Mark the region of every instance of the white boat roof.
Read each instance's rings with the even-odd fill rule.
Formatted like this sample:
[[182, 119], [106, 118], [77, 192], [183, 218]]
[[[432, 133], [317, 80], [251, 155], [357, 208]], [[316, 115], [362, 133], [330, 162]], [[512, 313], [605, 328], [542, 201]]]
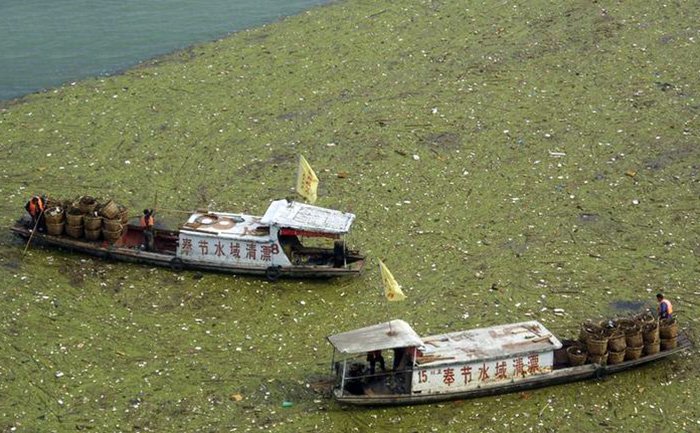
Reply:
[[281, 227], [310, 231], [336, 234], [347, 233], [355, 218], [354, 214], [335, 210], [282, 199], [273, 201], [260, 221], [263, 225], [275, 225]]
[[201, 236], [215, 236], [224, 239], [238, 239], [261, 240], [261, 237], [269, 237], [269, 227], [260, 223], [260, 217], [219, 212], [209, 212], [203, 213], [197, 212], [192, 214], [181, 228], [180, 232]]
[[448, 363], [464, 363], [551, 351], [562, 347], [561, 342], [538, 321], [530, 321], [435, 335], [421, 338], [403, 319], [387, 322], [334, 335], [328, 337], [329, 342], [341, 353], [356, 354], [372, 351], [404, 347], [418, 347], [422, 355], [415, 360], [421, 365], [432, 366]]
[[546, 352], [561, 348], [562, 344], [555, 336], [540, 323], [536, 321], [528, 321], [519, 323], [502, 325], [423, 337], [423, 345], [420, 349], [423, 357], [418, 357], [416, 361], [422, 365], [435, 365], [459, 362], [463, 363], [508, 357], [513, 357], [525, 354]]
[[355, 354], [378, 350], [382, 350], [394, 348], [420, 346], [424, 343], [411, 327], [404, 320], [391, 320], [393, 321], [378, 324], [363, 328], [333, 335], [328, 337], [329, 342], [334, 346], [337, 351], [347, 354]]

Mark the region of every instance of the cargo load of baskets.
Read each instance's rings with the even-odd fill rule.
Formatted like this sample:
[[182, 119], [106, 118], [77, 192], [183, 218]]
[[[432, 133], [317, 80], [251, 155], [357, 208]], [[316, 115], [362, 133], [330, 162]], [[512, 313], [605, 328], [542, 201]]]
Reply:
[[46, 200], [46, 208], [44, 212], [44, 217], [46, 224], [46, 232], [51, 235], [58, 236], [66, 236], [76, 239], [81, 239], [91, 241], [102, 241], [115, 242], [124, 234], [128, 220], [128, 208], [109, 199], [101, 201], [91, 196], [82, 196], [74, 200], [59, 200], [50, 198]]
[[581, 365], [587, 363], [595, 363], [605, 365], [612, 365], [650, 355], [675, 348], [677, 344], [678, 328], [675, 318], [658, 320], [650, 311], [631, 316], [597, 321], [587, 320], [581, 324], [578, 341], [566, 349], [571, 365]]

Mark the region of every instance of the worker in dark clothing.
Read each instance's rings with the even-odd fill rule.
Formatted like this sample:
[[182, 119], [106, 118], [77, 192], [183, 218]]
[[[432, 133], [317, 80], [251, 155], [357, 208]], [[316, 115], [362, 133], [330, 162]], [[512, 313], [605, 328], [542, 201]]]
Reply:
[[401, 393], [406, 392], [407, 386], [410, 382], [412, 373], [407, 367], [411, 356], [407, 348], [394, 348], [393, 372], [395, 390]]
[[144, 209], [143, 214], [140, 221], [140, 224], [143, 229], [144, 236], [145, 240], [145, 246], [147, 251], [154, 251], [155, 247], [154, 242], [154, 235], [153, 230], [155, 223], [154, 215], [155, 211], [152, 209]]
[[405, 368], [405, 359], [404, 361], [405, 349], [403, 348], [394, 348], [393, 370], [396, 370], [394, 371]]
[[45, 201], [42, 197], [35, 195], [29, 200], [25, 206], [25, 208], [31, 217], [32, 218], [32, 222], [31, 229], [37, 228], [41, 232], [45, 231], [46, 227], [44, 218], [45, 206]]
[[367, 353], [367, 360], [369, 363], [369, 371], [370, 375], [374, 375], [375, 371], [376, 363], [379, 362], [382, 371], [386, 371], [385, 365], [385, 361], [381, 353], [381, 350], [376, 350]]

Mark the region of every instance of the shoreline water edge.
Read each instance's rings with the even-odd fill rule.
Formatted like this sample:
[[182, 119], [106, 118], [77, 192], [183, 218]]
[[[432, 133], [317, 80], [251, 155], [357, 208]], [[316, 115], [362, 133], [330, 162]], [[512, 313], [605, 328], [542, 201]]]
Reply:
[[298, 0], [283, 2], [275, 0], [229, 2], [222, 0], [209, 1], [200, 5], [182, 0], [167, 0], [156, 3], [101, 3], [87, 6], [80, 0], [71, 0], [58, 6], [48, 3], [44, 5], [40, 1], [34, 2], [9, 4], [0, 18], [0, 56], [4, 58], [0, 68], [0, 103], [19, 99], [32, 93], [39, 93], [90, 78], [109, 77], [197, 45], [209, 43], [232, 36], [236, 33], [281, 21], [289, 17], [332, 2], [321, 0]]

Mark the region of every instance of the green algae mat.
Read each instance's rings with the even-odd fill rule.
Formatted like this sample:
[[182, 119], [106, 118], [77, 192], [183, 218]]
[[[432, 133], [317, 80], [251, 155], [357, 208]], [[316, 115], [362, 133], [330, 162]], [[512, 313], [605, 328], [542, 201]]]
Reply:
[[[302, 153], [320, 176], [319, 205], [355, 212], [358, 217], [349, 241], [370, 256], [370, 267], [357, 279], [269, 282], [253, 278], [183, 272], [103, 261], [33, 246], [23, 255], [24, 244], [4, 232], [0, 236], [0, 432], [149, 431], [221, 432], [225, 431], [550, 432], [692, 432], [700, 430], [700, 382], [694, 352], [602, 380], [547, 388], [525, 393], [415, 407], [361, 410], [342, 408], [328, 399], [326, 383], [332, 353], [325, 336], [393, 318], [408, 320], [421, 335], [530, 319], [539, 320], [562, 337], [575, 336], [582, 320], [616, 316], [655, 305], [654, 294], [661, 289], [674, 304], [680, 324], [697, 333], [700, 304], [699, 170], [700, 8], [698, 2], [527, 1], [480, 2], [348, 0], [154, 60], [117, 76], [72, 83], [0, 107], [0, 219], [4, 227], [13, 224], [31, 193], [70, 198], [85, 194], [124, 202], [134, 212], [157, 205], [161, 219], [176, 224], [187, 210], [201, 208], [262, 214], [271, 200], [292, 195], [297, 157]], [[376, 261], [380, 257], [402, 285], [408, 299], [387, 305], [382, 296]]]

